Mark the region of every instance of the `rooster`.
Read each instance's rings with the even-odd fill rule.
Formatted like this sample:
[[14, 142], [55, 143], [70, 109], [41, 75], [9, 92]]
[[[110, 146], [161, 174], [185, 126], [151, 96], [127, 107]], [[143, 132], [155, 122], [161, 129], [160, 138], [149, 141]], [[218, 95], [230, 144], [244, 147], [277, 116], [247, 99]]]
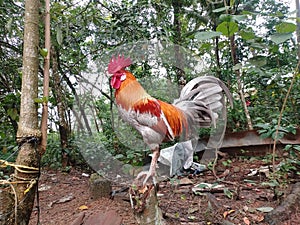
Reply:
[[108, 72], [111, 76], [110, 84], [115, 90], [115, 101], [121, 118], [135, 128], [141, 135], [144, 141], [152, 151], [152, 158], [149, 171], [139, 173], [137, 179], [143, 179], [143, 185], [145, 185], [151, 176], [155, 182], [155, 176], [157, 163], [160, 153], [160, 145], [162, 142], [171, 141], [178, 137], [183, 137], [186, 139], [190, 139], [197, 128], [210, 127], [212, 124], [215, 125], [218, 118], [218, 111], [224, 109], [224, 105], [223, 90], [232, 105], [232, 98], [229, 90], [221, 80], [212, 76], [204, 76], [193, 79], [182, 88], [179, 99], [175, 100], [173, 104], [166, 103], [150, 96], [144, 89], [131, 72], [125, 69], [132, 64], [131, 59], [123, 56], [113, 56], [108, 65]]

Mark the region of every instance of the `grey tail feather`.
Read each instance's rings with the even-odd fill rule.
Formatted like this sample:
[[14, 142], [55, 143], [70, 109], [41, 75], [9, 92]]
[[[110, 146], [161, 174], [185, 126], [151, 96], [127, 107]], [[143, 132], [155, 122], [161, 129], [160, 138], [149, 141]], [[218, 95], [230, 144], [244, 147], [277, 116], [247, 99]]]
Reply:
[[211, 76], [202, 76], [193, 79], [185, 85], [181, 91], [180, 97], [174, 101], [173, 105], [174, 105], [183, 111], [187, 118], [189, 126], [202, 127], [209, 127], [212, 125], [216, 128], [216, 123], [219, 117], [226, 117], [226, 102], [224, 98], [225, 97], [227, 98], [232, 108], [233, 106], [233, 99], [231, 94], [229, 90], [225, 84], [219, 79], [215, 77]]

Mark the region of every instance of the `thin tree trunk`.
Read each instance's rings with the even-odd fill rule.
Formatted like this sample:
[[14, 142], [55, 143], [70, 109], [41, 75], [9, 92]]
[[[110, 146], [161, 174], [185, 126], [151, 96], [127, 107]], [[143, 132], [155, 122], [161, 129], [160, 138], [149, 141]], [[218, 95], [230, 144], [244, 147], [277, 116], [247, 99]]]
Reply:
[[220, 61], [219, 46], [219, 39], [217, 36], [215, 39], [215, 52], [216, 62], [217, 68], [216, 70], [217, 76], [220, 80], [221, 78], [221, 68]]
[[45, 99], [44, 99], [43, 103], [41, 123], [41, 131], [42, 135], [41, 142], [41, 148], [42, 154], [46, 151], [47, 139], [47, 135], [48, 107], [49, 87], [50, 66], [50, 50], [51, 46], [50, 37], [50, 0], [46, 0], [45, 3], [45, 49], [47, 49], [47, 54], [44, 58], [44, 72], [43, 91], [43, 95]]
[[172, 1], [172, 5], [174, 10], [174, 20], [173, 24], [174, 28], [174, 43], [175, 43], [174, 47], [174, 51], [176, 63], [177, 82], [178, 82], [181, 88], [185, 85], [186, 81], [186, 78], [184, 70], [184, 57], [181, 51], [182, 37], [182, 31], [181, 27], [180, 14], [182, 6], [182, 3], [179, 1]]
[[[247, 124], [249, 130], [253, 130], [253, 127], [252, 122], [248, 108], [246, 102], [243, 89], [243, 85], [242, 83], [240, 70], [236, 70], [233, 72], [237, 75], [236, 76], [238, 87], [239, 94], [241, 99], [244, 110], [245, 116], [246, 116]], [[237, 65], [239, 62], [236, 53], [236, 49], [237, 47], [235, 41], [235, 36], [233, 35], [229, 37], [231, 54], [231, 58], [232, 60], [233, 66]], [[227, 1], [224, 0], [223, 2], [225, 7], [227, 6]], [[229, 10], [227, 9], [226, 8], [226, 13], [229, 14]], [[234, 11], [237, 9], [235, 8], [234, 7], [232, 14], [234, 14]]]
[[[246, 102], [243, 90], [243, 87], [241, 79], [241, 75], [239, 70], [235, 70], [234, 73], [235, 71], [237, 81], [239, 94], [242, 102], [246, 118], [248, 127], [249, 130], [253, 130], [253, 127], [252, 122], [248, 108]], [[238, 61], [236, 54], [236, 46], [234, 38], [234, 35], [230, 37], [230, 42], [231, 56], [233, 63], [233, 65], [235, 65], [239, 62]]]
[[[298, 50], [297, 54], [298, 52], [297, 56], [298, 54], [298, 60], [300, 60], [300, 23], [298, 19], [296, 20], [297, 28], [297, 38]], [[300, 18], [300, 5], [299, 0], [295, 0], [296, 5], [297, 17], [298, 18]]]
[[[92, 135], [92, 130], [89, 123], [88, 119], [85, 113], [85, 111], [79, 96], [78, 95], [75, 88], [74, 87], [72, 83], [69, 79], [63, 72], [64, 71], [60, 71], [63, 78], [64, 79], [71, 90], [75, 98], [75, 102], [78, 108], [79, 114], [78, 112], [74, 112], [74, 108], [73, 111], [73, 113], [77, 115], [75, 116], [77, 120], [78, 124], [82, 129], [82, 130], [84, 129], [83, 124], [82, 122], [85, 124], [85, 128], [88, 134]], [[83, 121], [82, 121], [81, 121], [80, 116], [84, 117], [83, 118]], [[59, 60], [59, 57], [58, 55], [57, 59]], [[59, 62], [58, 60], [58, 62], [59, 65]]]
[[69, 133], [70, 133], [69, 127], [66, 118], [66, 108], [65, 104], [66, 100], [63, 93], [63, 88], [61, 84], [61, 78], [59, 75], [58, 64], [57, 55], [54, 48], [51, 49], [51, 50], [53, 62], [53, 67], [52, 65], [53, 73], [53, 92], [56, 99], [56, 103], [58, 112], [59, 122], [59, 130], [61, 143], [62, 153], [61, 151], [62, 161], [62, 167], [65, 167], [69, 165], [69, 156], [67, 153]]

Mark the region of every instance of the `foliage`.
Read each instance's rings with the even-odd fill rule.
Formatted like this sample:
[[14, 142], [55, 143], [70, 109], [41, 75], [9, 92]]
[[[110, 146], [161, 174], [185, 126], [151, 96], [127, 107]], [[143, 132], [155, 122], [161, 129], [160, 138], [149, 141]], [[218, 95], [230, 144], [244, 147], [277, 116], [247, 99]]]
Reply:
[[[239, 71], [241, 75], [242, 89], [245, 95], [250, 115], [263, 137], [273, 137], [278, 115], [290, 83], [290, 78], [297, 63], [297, 44], [295, 40], [296, 21], [290, 13], [288, 6], [279, 1], [267, 0], [262, 4], [259, 0], [247, 1], [176, 1], [163, 0], [159, 1], [93, 1], [75, 2], [71, 0], [51, 2], [51, 41], [58, 59], [58, 68], [65, 99], [70, 129], [72, 125], [72, 109], [77, 103], [79, 84], [86, 82], [85, 73], [90, 73], [89, 64], [110, 53], [119, 46], [143, 40], [163, 40], [177, 44], [191, 51], [195, 57], [201, 58], [206, 66], [204, 69], [207, 74], [212, 74], [220, 78], [229, 86], [234, 97], [234, 109], [229, 109], [228, 120], [228, 131], [247, 130], [247, 122], [240, 96], [235, 72]], [[23, 24], [23, 18], [24, 2], [0, 1], [0, 45], [0, 138], [1, 158], [13, 152], [19, 114], [21, 80]], [[117, 121], [116, 117], [112, 118], [113, 111], [112, 92], [103, 88], [105, 94], [82, 106], [88, 105], [95, 108], [99, 134], [97, 138], [110, 153], [126, 163], [139, 165], [143, 162], [145, 146], [141, 144], [136, 145], [136, 140], [140, 138], [134, 131]], [[154, 65], [150, 61], [137, 55], [137, 61], [131, 68], [152, 96], [171, 102], [178, 96], [177, 84], [178, 80], [178, 69], [160, 62]], [[58, 130], [55, 88], [47, 100], [40, 95], [35, 101], [39, 103], [49, 102], [50, 113], [50, 131], [47, 152], [43, 159], [43, 165], [59, 166], [62, 150]], [[298, 75], [293, 88], [284, 115], [285, 120], [280, 129], [280, 137], [288, 132], [293, 132], [300, 122], [300, 80]], [[71, 137], [71, 148], [66, 150], [78, 161], [80, 156], [80, 151], [76, 146], [77, 142]], [[231, 55], [230, 41], [233, 37], [236, 47], [237, 62], [233, 62]], [[199, 74], [186, 66], [184, 70], [186, 81]], [[39, 47], [41, 56], [51, 53], [50, 49], [43, 49], [43, 36]], [[159, 57], [168, 59], [181, 52], [171, 52], [175, 55], [166, 54]], [[159, 70], [163, 66], [168, 73], [162, 75]], [[70, 132], [76, 137], [76, 129]], [[134, 135], [128, 139], [128, 133]], [[200, 134], [207, 134], [207, 129]], [[41, 25], [41, 35], [44, 32]], [[116, 129], [115, 124], [121, 124]], [[41, 15], [45, 12], [41, 8]]]
[[59, 135], [55, 132], [50, 132], [48, 135], [47, 146], [47, 150], [45, 154], [43, 156], [41, 160], [41, 166], [53, 169], [58, 169], [62, 168], [62, 151], [67, 154], [70, 161], [70, 166], [81, 167], [79, 168], [86, 169], [90, 167], [86, 164], [86, 163], [77, 144], [76, 140], [74, 136], [71, 137], [69, 141], [69, 145], [67, 149], [62, 149], [61, 146], [60, 139]]
[[274, 119], [270, 122], [272, 123], [260, 123], [256, 124], [256, 127], [258, 127], [258, 133], [260, 134], [261, 138], [271, 138], [274, 140], [275, 140], [276, 130], [278, 129], [277, 140], [278, 140], [284, 137], [284, 135], [289, 134], [296, 134], [296, 127], [290, 124], [288, 124], [285, 126], [280, 126], [278, 127], [278, 123], [276, 119]]
[[275, 169], [273, 169], [273, 173], [270, 173], [269, 181], [268, 182], [264, 182], [263, 184], [271, 187], [274, 191], [275, 197], [279, 197], [283, 195], [284, 194], [282, 190], [285, 188], [296, 175], [300, 175], [299, 171], [300, 165], [300, 146], [298, 145], [286, 145], [283, 150], [282, 154], [279, 159], [279, 157], [277, 157], [277, 161], [279, 162]]
[[286, 145], [284, 149], [284, 150], [287, 154], [287, 156], [283, 162], [280, 167], [280, 170], [286, 173], [288, 173], [292, 172], [298, 174], [296, 175], [300, 175], [299, 169], [300, 167], [300, 145]]
[[41, 162], [41, 166], [50, 168], [55, 169], [61, 168], [61, 153], [60, 148], [61, 150], [60, 143], [60, 142], [58, 134], [54, 133], [49, 133], [48, 135], [47, 146], [47, 150], [45, 154], [43, 156]]

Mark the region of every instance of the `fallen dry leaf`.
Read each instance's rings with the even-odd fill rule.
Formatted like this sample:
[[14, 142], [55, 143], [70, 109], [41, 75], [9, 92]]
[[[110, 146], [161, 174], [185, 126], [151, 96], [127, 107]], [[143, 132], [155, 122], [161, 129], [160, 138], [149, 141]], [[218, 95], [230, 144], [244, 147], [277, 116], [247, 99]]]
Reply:
[[244, 217], [243, 220], [246, 225], [250, 225], [250, 220], [246, 217]]
[[194, 183], [188, 178], [184, 177], [185, 178], [180, 179], [180, 183], [178, 184], [183, 185], [189, 185]]
[[49, 202], [49, 207], [52, 207], [54, 203], [55, 204], [58, 204], [68, 202], [74, 199], [75, 198], [72, 193], [70, 194], [65, 196], [61, 198], [50, 203]]
[[258, 216], [257, 215], [257, 220], [258, 222], [262, 222], [264, 220], [264, 216], [262, 215]]
[[77, 209], [82, 210], [87, 210], [88, 208], [88, 206], [84, 205], [82, 205]]
[[224, 219], [225, 218], [230, 214], [236, 211], [234, 210], [228, 210], [230, 211], [225, 211], [223, 214]]

